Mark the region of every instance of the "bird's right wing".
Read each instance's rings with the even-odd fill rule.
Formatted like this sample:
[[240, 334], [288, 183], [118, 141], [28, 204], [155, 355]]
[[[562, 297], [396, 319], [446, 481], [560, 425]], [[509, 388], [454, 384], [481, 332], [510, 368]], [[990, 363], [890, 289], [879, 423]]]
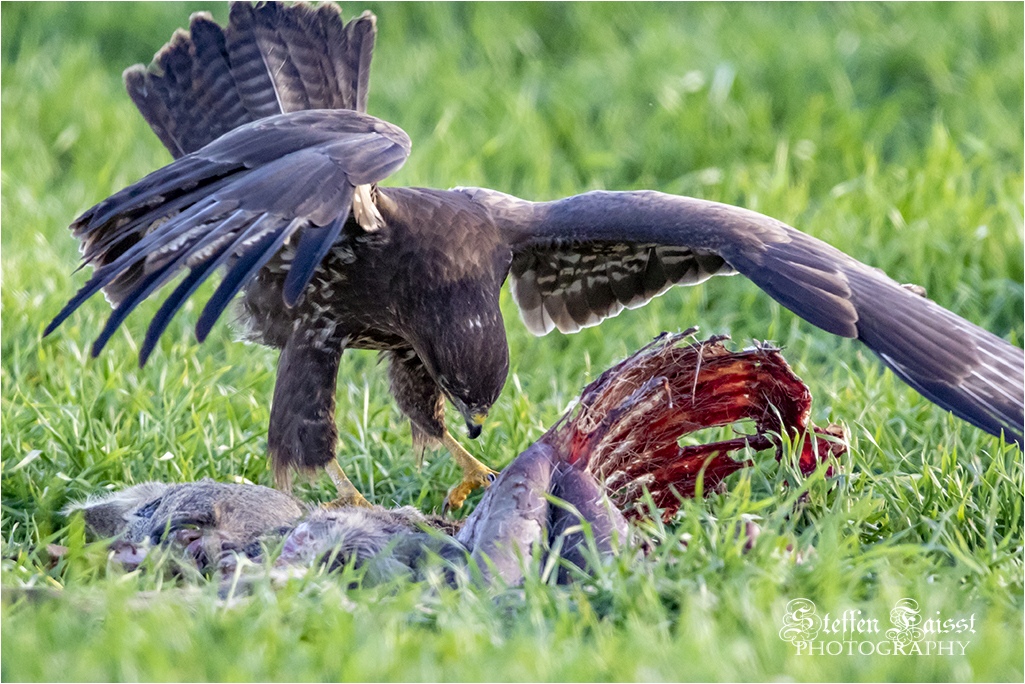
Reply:
[[399, 168], [409, 154], [409, 139], [401, 129], [366, 115], [370, 65], [376, 33], [376, 19], [369, 11], [346, 23], [334, 3], [297, 4], [233, 2], [228, 25], [222, 28], [204, 11], [192, 16], [189, 31], [178, 30], [147, 67], [136, 65], [124, 71], [125, 86], [139, 110], [176, 161], [88, 210], [70, 226], [82, 243], [83, 262], [96, 267], [92, 278], [51, 323], [47, 334], [101, 287], [115, 309], [92, 349], [97, 354], [129, 311], [185, 267], [191, 270], [153, 319], [139, 358], [143, 363], [182, 302], [221, 264], [229, 270], [196, 326], [201, 340], [233, 297], [289, 239], [299, 242], [284, 288], [285, 304], [295, 304], [320, 261], [341, 232], [351, 208], [360, 227], [370, 230], [377, 225], [371, 185]]
[[677, 284], [693, 284], [718, 274], [743, 274], [794, 313], [833, 334], [862, 340], [900, 377], [927, 398], [987, 432], [1022, 443], [1025, 408], [1025, 356], [1022, 349], [969, 322], [827, 244], [767, 216], [733, 206], [654, 192], [592, 192], [553, 202], [531, 203], [488, 190], [464, 189], [490, 210], [512, 251], [512, 291], [526, 325], [537, 335], [556, 328], [569, 333], [643, 303]]
[[285, 304], [294, 305], [319, 264], [347, 222], [356, 186], [377, 183], [403, 165], [411, 148], [409, 138], [401, 129], [378, 119], [348, 110], [305, 110], [264, 118], [230, 131], [213, 142], [156, 171], [85, 212], [70, 227], [82, 242], [83, 262], [96, 267], [91, 278], [47, 327], [47, 335], [89, 297], [102, 288], [115, 309], [91, 351], [95, 357], [125, 317], [144, 299], [183, 269], [191, 269], [151, 322], [139, 359], [144, 362], [162, 331], [188, 296], [223, 263], [229, 269], [197, 322], [197, 335], [202, 341], [231, 299], [291, 238], [298, 240], [283, 291]]

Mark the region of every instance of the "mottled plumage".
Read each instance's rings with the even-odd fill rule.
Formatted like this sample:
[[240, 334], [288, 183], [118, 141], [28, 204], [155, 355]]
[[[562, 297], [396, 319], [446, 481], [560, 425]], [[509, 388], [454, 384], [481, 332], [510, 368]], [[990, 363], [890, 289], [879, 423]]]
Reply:
[[713, 275], [744, 274], [797, 315], [834, 334], [859, 339], [922, 395], [986, 431], [1022, 443], [1024, 352], [820, 241], [764, 215], [719, 203], [652, 192], [593, 192], [552, 202], [534, 203], [490, 190], [387, 188], [376, 185], [404, 163], [411, 142], [398, 127], [364, 114], [375, 19], [367, 13], [345, 25], [334, 5], [232, 5], [229, 27], [222, 30], [204, 14], [194, 16], [189, 33], [177, 32], [148, 69], [133, 67], [124, 74], [131, 96], [176, 161], [83, 213], [71, 227], [95, 273], [54, 321], [48, 332], [101, 287], [115, 309], [92, 351], [97, 354], [133, 307], [182, 270], [188, 272], [155, 316], [142, 347], [143, 363], [180, 304], [216, 269], [227, 273], [196, 324], [200, 341], [239, 290], [242, 320], [248, 337], [282, 350], [270, 424], [270, 451], [278, 472], [324, 465], [335, 457], [334, 393], [339, 358], [345, 348], [383, 350], [392, 361], [391, 387], [419, 442], [442, 440], [469, 471], [462, 490], [489, 482], [493, 476], [447, 435], [440, 406], [445, 397], [461, 411], [473, 436], [501, 391], [508, 371], [508, 349], [498, 304], [500, 287], [508, 276], [525, 323], [534, 334], [574, 331], [644, 303], [674, 285], [696, 284]]

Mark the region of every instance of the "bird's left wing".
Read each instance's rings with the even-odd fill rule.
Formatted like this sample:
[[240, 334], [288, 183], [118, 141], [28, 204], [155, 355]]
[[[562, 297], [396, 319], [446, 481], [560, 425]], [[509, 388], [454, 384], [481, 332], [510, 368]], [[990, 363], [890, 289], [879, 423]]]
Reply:
[[130, 311], [183, 268], [190, 271], [159, 310], [148, 331], [139, 359], [143, 363], [181, 303], [221, 264], [228, 270], [197, 323], [197, 334], [201, 341], [236, 293], [290, 240], [298, 240], [283, 291], [285, 303], [293, 306], [349, 218], [356, 186], [377, 183], [401, 167], [410, 152], [410, 139], [400, 128], [365, 114], [347, 110], [304, 110], [263, 118], [230, 131], [196, 151], [183, 156], [86, 211], [70, 227], [80, 240], [84, 263], [96, 267], [91, 278], [47, 327], [47, 335], [101, 287], [115, 308], [91, 351], [95, 357]]
[[1025, 357], [1022, 350], [962, 318], [825, 243], [769, 217], [729, 205], [653, 192], [593, 192], [548, 203], [531, 203], [492, 191], [465, 189], [468, 194], [488, 208], [512, 250], [511, 288], [526, 326], [537, 335], [557, 329], [567, 333], [594, 324], [629, 307], [639, 306], [674, 285], [696, 284], [714, 275], [743, 274], [796, 314], [830, 333], [863, 341], [904, 381], [934, 402], [989, 433], [1022, 443], [1025, 402]]

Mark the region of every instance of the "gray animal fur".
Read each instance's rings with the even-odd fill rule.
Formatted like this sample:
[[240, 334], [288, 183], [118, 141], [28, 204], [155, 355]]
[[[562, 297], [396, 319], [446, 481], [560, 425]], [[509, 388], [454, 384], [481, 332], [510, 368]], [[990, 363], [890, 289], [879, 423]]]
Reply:
[[91, 497], [85, 501], [69, 505], [64, 512], [82, 511], [88, 530], [97, 537], [112, 537], [115, 557], [129, 565], [136, 565], [144, 558], [149, 547], [166, 541], [178, 545], [202, 567], [215, 563], [226, 553], [237, 552], [250, 556], [259, 556], [261, 538], [291, 528], [306, 510], [288, 494], [262, 486], [220, 483], [204, 478], [200, 482], [169, 485], [157, 482], [142, 483], [104, 497]]
[[[325, 562], [332, 570], [349, 564], [366, 568], [366, 580], [375, 583], [403, 576], [417, 578], [430, 559], [438, 557], [456, 566], [474, 563], [486, 584], [498, 580], [510, 586], [522, 582], [525, 562], [534, 550], [562, 549], [562, 557], [579, 568], [589, 568], [582, 527], [591, 529], [599, 557], [615, 553], [615, 539], [625, 539], [626, 523], [619, 511], [606, 503], [601, 488], [590, 472], [560, 463], [549, 446], [537, 444], [512, 461], [454, 538], [439, 529], [437, 523], [410, 506], [393, 509], [378, 507], [317, 508], [307, 511], [288, 495], [267, 487], [218, 483], [210, 480], [181, 484], [145, 483], [69, 506], [64, 512], [82, 511], [88, 529], [95, 537], [111, 537], [115, 558], [134, 568], [154, 545], [175, 546], [201, 569], [233, 567], [230, 559], [237, 553], [256, 560], [263, 554], [262, 541], [284, 539], [276, 564], [277, 568], [306, 567]], [[560, 570], [560, 582], [573, 577], [567, 567]], [[552, 506], [552, 496], [566, 497], [566, 501]]]

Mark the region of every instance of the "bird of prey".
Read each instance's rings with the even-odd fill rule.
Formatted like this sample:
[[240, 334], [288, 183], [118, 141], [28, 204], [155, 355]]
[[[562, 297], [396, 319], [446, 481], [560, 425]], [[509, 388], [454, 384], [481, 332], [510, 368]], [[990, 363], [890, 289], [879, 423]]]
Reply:
[[84, 262], [95, 267], [90, 279], [48, 326], [48, 333], [101, 288], [114, 310], [91, 351], [97, 355], [126, 316], [145, 298], [180, 273], [186, 273], [162, 305], [147, 330], [139, 359], [143, 364], [174, 314], [201, 283], [222, 266], [225, 273], [195, 327], [200, 342], [240, 291], [240, 317], [249, 339], [280, 349], [267, 443], [279, 483], [287, 483], [291, 469], [328, 469], [344, 503], [366, 503], [336, 462], [335, 388], [340, 357], [345, 349], [376, 349], [388, 359], [391, 393], [411, 424], [415, 444], [444, 443], [465, 473], [445, 501], [455, 509], [474, 488], [490, 484], [495, 473], [471, 456], [445, 428], [444, 400], [456, 406], [474, 439], [506, 380], [510, 359], [498, 296], [507, 278], [524, 323], [532, 333], [573, 332], [650, 300], [674, 285], [694, 285], [714, 275], [743, 274], [800, 317], [832, 334], [861, 340], [897, 375], [931, 401], [989, 433], [1022, 444], [1024, 352], [855, 259], [779, 221], [738, 207], [656, 192], [591, 192], [551, 202], [532, 202], [484, 188], [433, 189], [379, 185], [405, 162], [411, 141], [400, 128], [365, 113], [376, 18], [368, 12], [346, 23], [335, 5], [236, 4], [224, 29], [200, 12], [157, 53], [151, 66], [134, 65], [123, 74], [129, 95], [175, 160], [81, 214], [69, 227], [81, 243]]

